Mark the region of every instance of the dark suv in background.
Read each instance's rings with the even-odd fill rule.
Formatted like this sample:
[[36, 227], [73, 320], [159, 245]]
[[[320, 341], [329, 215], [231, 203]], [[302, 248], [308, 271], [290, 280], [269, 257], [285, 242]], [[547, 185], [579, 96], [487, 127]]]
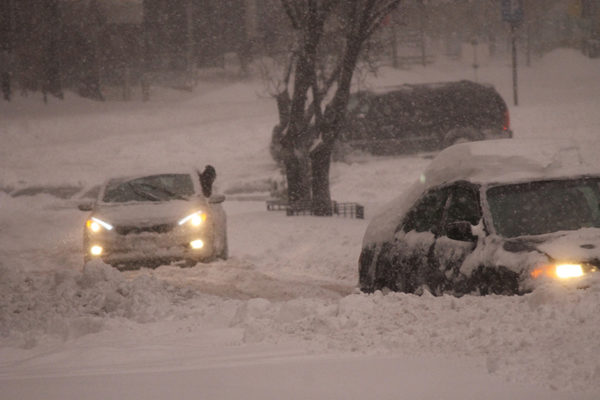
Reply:
[[509, 124], [509, 112], [505, 102], [493, 86], [462, 80], [464, 81], [422, 84], [409, 84], [384, 88], [380, 90], [359, 91], [351, 94], [344, 126], [339, 136], [338, 149], [343, 154], [355, 149], [381, 155], [439, 150], [455, 143], [488, 139], [511, 138], [512, 134]]

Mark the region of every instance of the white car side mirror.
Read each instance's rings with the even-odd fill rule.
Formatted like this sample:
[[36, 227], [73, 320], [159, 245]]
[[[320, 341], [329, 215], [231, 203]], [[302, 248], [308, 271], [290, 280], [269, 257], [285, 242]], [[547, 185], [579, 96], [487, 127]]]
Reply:
[[82, 211], [91, 211], [93, 208], [94, 201], [86, 201], [78, 204], [78, 209]]

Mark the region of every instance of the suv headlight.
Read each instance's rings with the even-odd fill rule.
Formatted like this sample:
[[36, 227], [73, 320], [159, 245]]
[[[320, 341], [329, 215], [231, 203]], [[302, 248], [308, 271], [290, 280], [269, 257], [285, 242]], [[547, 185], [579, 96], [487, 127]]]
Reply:
[[86, 221], [86, 226], [91, 232], [96, 233], [100, 232], [104, 229], [109, 231], [113, 229], [112, 225], [100, 219], [95, 217], [92, 217]]
[[[557, 263], [543, 266], [535, 269], [530, 273], [533, 278], [544, 276], [550, 277], [556, 279], [566, 279], [582, 277], [586, 272], [582, 264], [568, 263]], [[594, 267], [588, 269], [591, 272], [595, 271]]]
[[584, 272], [581, 264], [560, 264], [555, 266], [555, 270], [556, 276], [561, 279], [565, 279], [579, 277], [584, 276]]
[[187, 223], [191, 225], [196, 227], [201, 225], [206, 221], [207, 217], [205, 213], [201, 211], [197, 211], [197, 212], [190, 214], [187, 216], [178, 221], [178, 225], [183, 225]]

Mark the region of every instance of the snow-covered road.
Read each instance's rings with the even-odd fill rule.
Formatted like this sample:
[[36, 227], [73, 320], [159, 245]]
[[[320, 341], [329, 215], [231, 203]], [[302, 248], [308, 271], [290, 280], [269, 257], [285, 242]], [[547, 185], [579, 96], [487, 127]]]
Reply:
[[[393, 293], [366, 295], [356, 291], [358, 254], [368, 218], [415, 180], [430, 161], [427, 157], [360, 158], [348, 163], [333, 163], [331, 174], [333, 198], [339, 201], [356, 201], [366, 206], [366, 219], [293, 217], [264, 209], [268, 182], [280, 176], [267, 151], [271, 128], [276, 121], [275, 101], [264, 96], [260, 82], [212, 82], [184, 95], [157, 88], [150, 103], [98, 104], [68, 96], [64, 102], [52, 101], [45, 107], [37, 97], [19, 98], [12, 104], [0, 103], [0, 189], [36, 185], [91, 186], [110, 176], [151, 164], [160, 167], [213, 164], [217, 168], [219, 188], [229, 195], [226, 203], [231, 259], [184, 269], [174, 266], [119, 272], [99, 262], [82, 266], [81, 233], [85, 215], [67, 201], [48, 195], [13, 197], [0, 193], [0, 397], [31, 399], [120, 398], [137, 399], [166, 398], [241, 399], [417, 398], [424, 399], [505, 398], [590, 399], [600, 398], [600, 286], [581, 291], [549, 286], [523, 297], [431, 297]], [[521, 107], [510, 109], [516, 137], [596, 137], [600, 129], [600, 62], [581, 57], [574, 51], [558, 50], [521, 72]], [[450, 63], [412, 71], [382, 71], [378, 83], [434, 81], [471, 77], [469, 69]], [[480, 68], [479, 78], [495, 84], [510, 105], [510, 70], [501, 62]]]

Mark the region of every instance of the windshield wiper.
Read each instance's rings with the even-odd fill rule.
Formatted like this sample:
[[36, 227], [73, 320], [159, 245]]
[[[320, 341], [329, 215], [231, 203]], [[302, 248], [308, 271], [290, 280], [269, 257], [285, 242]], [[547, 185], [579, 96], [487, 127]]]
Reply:
[[151, 184], [145, 183], [139, 183], [140, 186], [146, 187], [152, 190], [156, 190], [161, 192], [165, 194], [171, 198], [175, 198], [181, 200], [189, 200], [185, 196], [181, 195], [170, 190], [164, 187], [156, 186]]
[[152, 194], [140, 189], [136, 187], [139, 184], [131, 182], [127, 182], [127, 184], [135, 194], [141, 197], [151, 201], [158, 201], [162, 200], [158, 197]]

